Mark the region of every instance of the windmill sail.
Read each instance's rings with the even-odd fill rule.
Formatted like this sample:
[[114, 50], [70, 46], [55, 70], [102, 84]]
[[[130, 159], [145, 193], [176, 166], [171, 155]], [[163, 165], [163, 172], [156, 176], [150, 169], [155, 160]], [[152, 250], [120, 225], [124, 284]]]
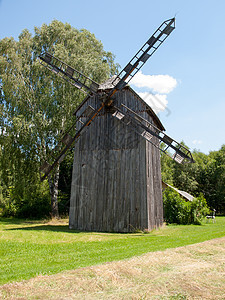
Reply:
[[[114, 106], [112, 97], [115, 93], [123, 88], [134, 76], [165, 40], [175, 28], [175, 18], [173, 18], [163, 22], [160, 26], [124, 68], [111, 82], [111, 86], [109, 91], [105, 92], [104, 97], [99, 97], [99, 100], [102, 102], [100, 107], [96, 109], [89, 106], [85, 112], [86, 121], [81, 123], [81, 128], [74, 134], [76, 123], [65, 133], [59, 144], [51, 153], [50, 162], [45, 161], [40, 169], [43, 174], [40, 180], [44, 180], [55, 167], [59, 163], [62, 161], [66, 154], [66, 151], [71, 147], [73, 143], [77, 141], [81, 135], [103, 108], [105, 106], [111, 107], [113, 117], [116, 118], [131, 128], [141, 136], [179, 163], [190, 162], [194, 162], [190, 151], [186, 148], [161, 131], [155, 126], [146, 120], [129, 108], [122, 104], [120, 109]], [[49, 53], [45, 52], [39, 56], [42, 65], [68, 82], [83, 92], [89, 95], [98, 95], [99, 88], [99, 84], [83, 74], [55, 57]], [[163, 143], [167, 146], [163, 148], [159, 145]]]
[[95, 109], [90, 106], [89, 106], [85, 112], [86, 121], [85, 123], [81, 122], [82, 125], [80, 129], [76, 132], [74, 136], [69, 135], [73, 130], [74, 129], [74, 125], [66, 132], [58, 145], [52, 150], [49, 158], [51, 162], [51, 163], [45, 161], [40, 168], [40, 172], [44, 175], [41, 175], [41, 181], [43, 181], [49, 174], [64, 158], [68, 149], [70, 149], [74, 142], [78, 141], [78, 140], [81, 135], [87, 128], [104, 107], [104, 102], [99, 108]]
[[49, 53], [45, 52], [39, 56], [40, 60], [40, 63], [45, 67], [50, 70], [54, 73], [60, 76], [65, 80], [83, 92], [87, 94], [96, 94], [99, 86], [99, 84], [94, 81], [80, 72], [63, 62]]
[[[147, 141], [151, 143], [156, 147], [169, 156], [174, 160], [180, 164], [182, 164], [186, 162], [190, 163], [194, 162], [191, 152], [185, 147], [170, 137], [160, 130], [154, 125], [132, 110], [125, 105], [121, 104], [122, 109], [114, 106], [114, 108], [112, 112], [112, 116], [116, 118], [132, 129], [139, 135], [146, 139]], [[161, 147], [162, 142], [167, 147]]]
[[113, 83], [114, 84], [114, 88], [110, 91], [109, 96], [112, 96], [117, 90], [121, 90], [134, 76], [159, 47], [166, 39], [175, 28], [175, 18], [173, 18], [163, 22], [160, 26], [148, 40], [142, 47], [134, 56], [121, 72], [118, 75], [115, 79]]

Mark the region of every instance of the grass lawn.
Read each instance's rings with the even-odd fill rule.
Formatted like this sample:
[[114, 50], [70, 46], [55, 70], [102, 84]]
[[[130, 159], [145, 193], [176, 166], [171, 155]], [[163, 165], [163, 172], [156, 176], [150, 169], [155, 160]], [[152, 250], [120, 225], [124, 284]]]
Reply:
[[33, 277], [42, 274], [52, 274], [60, 272], [64, 270], [69, 270], [123, 259], [149, 252], [168, 249], [201, 242], [208, 240], [225, 236], [225, 217], [216, 217], [216, 223], [205, 223], [201, 226], [191, 225], [175, 225], [165, 226], [159, 230], [155, 230], [148, 234], [140, 233], [127, 234], [86, 232], [78, 232], [68, 229], [67, 221], [55, 222], [28, 221], [15, 219], [8, 219], [0, 218], [0, 285], [12, 281], [19, 281]]

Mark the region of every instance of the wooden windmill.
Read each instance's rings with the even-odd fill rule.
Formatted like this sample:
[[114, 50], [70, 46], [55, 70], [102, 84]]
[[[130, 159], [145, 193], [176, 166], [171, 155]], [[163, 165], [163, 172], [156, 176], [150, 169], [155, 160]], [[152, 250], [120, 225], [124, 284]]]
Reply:
[[[88, 94], [75, 112], [76, 122], [64, 136], [61, 141], [61, 147], [57, 147], [56, 155], [50, 162], [46, 162], [41, 166], [42, 180], [46, 178], [51, 171], [64, 157], [68, 149], [75, 143], [75, 148], [71, 190], [69, 227], [77, 230], [127, 232], [137, 229], [145, 229], [149, 230], [161, 226], [163, 221], [163, 212], [160, 161], [160, 149], [178, 163], [193, 162], [192, 156], [189, 150], [164, 133], [164, 128], [157, 116], [144, 100], [139, 97], [127, 84], [165, 40], [175, 28], [175, 18], [164, 21], [160, 26], [118, 75], [114, 76], [101, 85], [97, 83], [48, 53], [41, 54], [40, 60], [43, 65], [66, 80], [77, 88]], [[72, 134], [75, 127], [76, 131]], [[164, 147], [160, 146], [162, 142]]]

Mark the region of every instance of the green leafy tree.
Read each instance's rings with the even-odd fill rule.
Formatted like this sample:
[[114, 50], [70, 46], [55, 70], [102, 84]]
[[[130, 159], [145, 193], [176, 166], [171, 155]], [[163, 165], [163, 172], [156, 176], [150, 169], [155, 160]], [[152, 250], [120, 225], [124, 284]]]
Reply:
[[[34, 36], [27, 30], [22, 31], [17, 42], [12, 38], [5, 38], [0, 41], [0, 83], [2, 87], [0, 97], [0, 111], [2, 117], [0, 121], [1, 165], [3, 172], [2, 176], [7, 187], [12, 189], [18, 204], [18, 198], [22, 199], [26, 193], [30, 194], [31, 187], [41, 190], [38, 177], [38, 170], [41, 163], [46, 160], [48, 154], [57, 143], [61, 134], [70, 126], [73, 121], [71, 117], [73, 112], [77, 106], [84, 98], [83, 94], [41, 66], [38, 61], [38, 57], [43, 50], [49, 52], [85, 74], [100, 83], [116, 72], [117, 67], [114, 63], [114, 56], [109, 52], [104, 51], [102, 43], [96, 39], [94, 35], [85, 29], [79, 30], [54, 19], [49, 25], [43, 24], [40, 28], [34, 27]], [[59, 164], [54, 173], [48, 176], [49, 189], [51, 198], [52, 216], [58, 217], [58, 190]]]
[[209, 190], [207, 197], [208, 197], [209, 205], [217, 210], [217, 212], [225, 212], [225, 145], [223, 145], [219, 151], [216, 151], [210, 152], [209, 156], [210, 160], [210, 163], [206, 171], [208, 172], [205, 175], [207, 181], [208, 187], [208, 192]]
[[211, 152], [207, 155], [201, 152], [197, 151], [193, 151], [192, 155], [195, 161], [195, 164], [190, 164], [180, 165], [176, 163], [164, 154], [162, 154], [161, 162], [162, 166], [162, 179], [168, 183], [197, 197], [203, 194], [207, 202], [208, 206], [212, 209], [216, 209], [217, 212], [224, 213], [225, 211], [225, 145], [223, 145], [220, 150]]
[[[194, 195], [197, 193], [198, 187], [198, 183], [196, 180], [196, 175], [198, 171], [198, 165], [194, 163], [195, 164], [179, 164], [173, 160], [164, 153], [161, 156], [161, 158], [162, 180], [166, 182], [167, 183], [171, 184], [180, 189], [190, 193]], [[189, 148], [182, 142], [180, 143], [187, 148]]]
[[[161, 172], [162, 180], [167, 183], [173, 185], [173, 181], [174, 173], [175, 164], [173, 160], [167, 155], [163, 152], [161, 152]], [[161, 146], [164, 151], [165, 148], [165, 144], [162, 143]]]

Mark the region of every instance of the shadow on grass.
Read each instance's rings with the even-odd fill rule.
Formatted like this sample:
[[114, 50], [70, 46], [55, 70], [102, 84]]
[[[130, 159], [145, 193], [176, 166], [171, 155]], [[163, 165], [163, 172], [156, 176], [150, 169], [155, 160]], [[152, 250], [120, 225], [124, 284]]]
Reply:
[[29, 231], [43, 231], [62, 232], [75, 233], [79, 233], [82, 231], [73, 230], [69, 229], [69, 225], [68, 224], [56, 225], [52, 224], [40, 225], [37, 224], [43, 223], [47, 223], [50, 221], [48, 220], [38, 220], [11, 218], [0, 218], [0, 223], [1, 223], [7, 226], [8, 225], [12, 225], [10, 226], [17, 225], [21, 225], [21, 227], [17, 227], [5, 228], [4, 231], [26, 230]]
[[28, 218], [26, 219], [10, 217], [0, 217], [0, 224], [2, 223], [3, 225], [3, 223], [12, 225], [16, 225], [21, 224], [21, 225], [25, 224], [23, 225], [30, 224], [34, 224], [47, 223], [52, 220], [50, 218], [48, 219], [49, 218], [41, 219], [31, 219], [33, 218], [28, 219]]
[[7, 231], [14, 231], [18, 230], [27, 231], [45, 231], [58, 232], [75, 233], [84, 233], [84, 232], [76, 230], [71, 230], [68, 225], [40, 225], [38, 226], [31, 226], [25, 227], [27, 226], [22, 227], [10, 228], [4, 230]]
[[144, 234], [145, 233], [133, 232], [111, 232], [93, 231], [82, 231], [71, 229], [69, 229], [69, 225], [40, 225], [38, 226], [20, 227], [4, 229], [6, 231], [18, 231], [16, 230], [25, 231], [42, 231], [59, 232], [72, 233], [91, 234], [104, 234], [108, 235], [112, 234], [113, 235], [117, 234], [128, 235], [143, 236]]
[[28, 223], [32, 224], [36, 222], [40, 222], [40, 220], [38, 221], [39, 220], [31, 221], [29, 219], [29, 221], [25, 219], [21, 219], [10, 217], [11, 218], [0, 217], [0, 223], [12, 224], [12, 225]]
[[[72, 233], [91, 234], [107, 234], [105, 235], [116, 234], [131, 235], [135, 234], [135, 236], [143, 236], [143, 233], [137, 232], [119, 232], [115, 233], [115, 232], [85, 231], [81, 231], [73, 229], [69, 229], [69, 225], [50, 225], [48, 224], [44, 225], [30, 226], [26, 226], [26, 224], [34, 224], [39, 222], [41, 221], [34, 221], [16, 220], [12, 219], [10, 220], [4, 220], [5, 223], [8, 223], [12, 225], [20, 225], [18, 224], [24, 225], [23, 227], [7, 228], [4, 229], [4, 231], [18, 231], [16, 230], [23, 231], [40, 231], [59, 232]], [[3, 221], [0, 217], [0, 222], [4, 223], [3, 222]], [[14, 221], [16, 222], [11, 222]]]

